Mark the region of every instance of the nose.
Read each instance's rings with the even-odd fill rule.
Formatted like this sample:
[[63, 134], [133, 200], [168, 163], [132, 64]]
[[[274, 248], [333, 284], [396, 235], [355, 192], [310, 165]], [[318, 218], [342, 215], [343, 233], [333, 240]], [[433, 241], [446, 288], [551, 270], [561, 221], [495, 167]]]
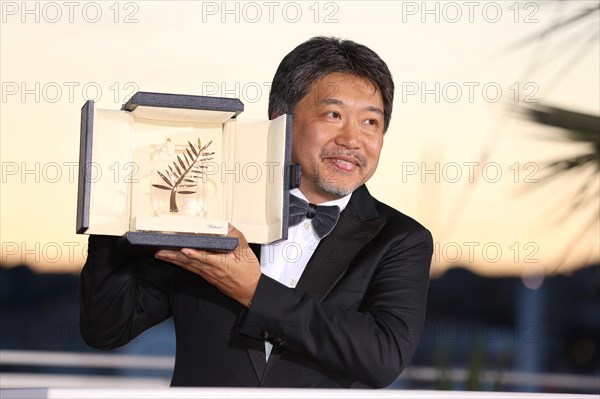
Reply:
[[356, 149], [360, 147], [360, 131], [358, 126], [354, 122], [346, 121], [340, 128], [338, 133], [335, 138], [335, 144], [345, 147], [349, 149]]

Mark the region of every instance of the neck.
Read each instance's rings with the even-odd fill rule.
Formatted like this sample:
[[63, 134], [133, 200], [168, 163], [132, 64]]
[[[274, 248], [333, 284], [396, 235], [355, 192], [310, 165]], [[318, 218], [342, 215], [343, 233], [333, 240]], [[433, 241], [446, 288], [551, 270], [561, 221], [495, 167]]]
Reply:
[[337, 195], [325, 192], [321, 190], [319, 192], [315, 192], [302, 187], [302, 184], [299, 188], [300, 192], [304, 195], [309, 202], [313, 204], [318, 205], [325, 202], [336, 200], [342, 198], [342, 196]]

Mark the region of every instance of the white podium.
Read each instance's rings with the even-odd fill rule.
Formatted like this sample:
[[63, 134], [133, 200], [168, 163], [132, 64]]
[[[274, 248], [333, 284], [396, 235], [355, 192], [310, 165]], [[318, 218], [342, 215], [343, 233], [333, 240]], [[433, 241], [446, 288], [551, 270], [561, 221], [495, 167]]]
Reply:
[[117, 389], [40, 388], [36, 389], [0, 389], [0, 398], [5, 399], [110, 399], [114, 398], [127, 399], [189, 399], [193, 398], [230, 399], [240, 398], [247, 399], [302, 399], [306, 398], [315, 399], [341, 398], [346, 399], [384, 398], [391, 399], [523, 399], [598, 399], [597, 395], [494, 392], [438, 391], [406, 390], [352, 390], [330, 389], [284, 389], [262, 388], [172, 388], [150, 389]]

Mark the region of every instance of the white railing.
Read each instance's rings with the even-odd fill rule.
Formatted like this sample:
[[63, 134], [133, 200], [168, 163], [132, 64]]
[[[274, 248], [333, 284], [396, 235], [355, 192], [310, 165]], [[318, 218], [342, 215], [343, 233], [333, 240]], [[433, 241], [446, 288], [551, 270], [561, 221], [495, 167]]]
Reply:
[[146, 356], [132, 355], [70, 352], [29, 351], [7, 350], [0, 350], [0, 364], [8, 365], [31, 366], [57, 366], [80, 367], [112, 368], [116, 369], [133, 368], [140, 369], [171, 370], [174, 365], [174, 358], [161, 356]]
[[[174, 357], [115, 354], [33, 351], [0, 350], [0, 365], [90, 368], [105, 368], [119, 370], [131, 369], [144, 370], [163, 370], [170, 373], [174, 364]], [[8, 388], [77, 388], [93, 386], [99, 388], [137, 388], [141, 386], [151, 388], [165, 388], [169, 386], [168, 378], [123, 376], [99, 376], [79, 374], [54, 374], [5, 372], [0, 374], [0, 386], [3, 390], [0, 398], [4, 398]], [[594, 392], [600, 391], [600, 377], [567, 374], [533, 373], [506, 371], [501, 374], [502, 386], [529, 386], [550, 387], [554, 390], [583, 390]], [[408, 367], [402, 375], [399, 381], [413, 381], [434, 382], [440, 379], [440, 370], [432, 367]], [[464, 382], [468, 376], [468, 370], [455, 368], [444, 370], [444, 377], [453, 382]], [[483, 371], [480, 375], [481, 382], [492, 383], [498, 378], [497, 372]], [[451, 391], [442, 392], [445, 396], [432, 396], [432, 391], [422, 391], [431, 396], [415, 396], [416, 397], [453, 397]], [[519, 395], [510, 397], [532, 397]], [[392, 396], [405, 398], [409, 396]], [[591, 397], [585, 395], [576, 397]], [[407, 391], [393, 390], [401, 392]]]
[[192, 388], [138, 389], [69, 389], [51, 388], [44, 389], [0, 390], [0, 397], [4, 399], [99, 399], [116, 398], [125, 399], [129, 398], [142, 399], [189, 399], [193, 398], [232, 399], [240, 398], [247, 399], [325, 399], [329, 398], [362, 399], [369, 398], [378, 399], [511, 399], [598, 399], [597, 395], [546, 394], [534, 393], [476, 392], [452, 391], [422, 391], [400, 390], [353, 390], [331, 389], [284, 389], [262, 388]]
[[[586, 376], [570, 374], [554, 373], [540, 373], [513, 371], [503, 371], [500, 377], [502, 385], [519, 386], [532, 386], [551, 387], [555, 389], [570, 390], [583, 390], [600, 392], [600, 376]], [[431, 367], [408, 367], [403, 373], [401, 377], [413, 381], [429, 381], [431, 382], [439, 380], [441, 370]], [[461, 368], [451, 368], [444, 371], [444, 378], [448, 379], [453, 382], [465, 382], [469, 376], [469, 370]], [[480, 380], [485, 383], [492, 384], [498, 379], [498, 371], [482, 371], [479, 376]]]

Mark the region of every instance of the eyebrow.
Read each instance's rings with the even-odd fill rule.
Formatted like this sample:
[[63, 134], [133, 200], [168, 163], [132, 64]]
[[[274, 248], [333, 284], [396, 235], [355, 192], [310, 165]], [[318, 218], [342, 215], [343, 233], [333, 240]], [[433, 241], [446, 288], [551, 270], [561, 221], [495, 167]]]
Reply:
[[[321, 101], [320, 101], [319, 105], [344, 105], [344, 104], [341, 100], [334, 98], [328, 98]], [[363, 109], [370, 112], [374, 112], [382, 115], [383, 117], [384, 113], [383, 110], [375, 106], [371, 105], [368, 106]]]

